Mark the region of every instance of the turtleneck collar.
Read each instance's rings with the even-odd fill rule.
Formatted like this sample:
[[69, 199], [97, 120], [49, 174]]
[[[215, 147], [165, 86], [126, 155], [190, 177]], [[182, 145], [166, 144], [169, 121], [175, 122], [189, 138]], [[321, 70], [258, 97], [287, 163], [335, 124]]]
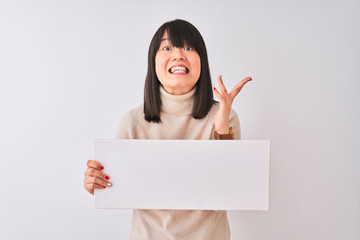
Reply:
[[192, 113], [193, 107], [194, 95], [196, 90], [196, 86], [189, 92], [183, 95], [173, 95], [165, 91], [161, 85], [160, 86], [160, 96], [162, 104], [162, 106], [161, 111], [165, 113], [176, 115], [187, 115]]

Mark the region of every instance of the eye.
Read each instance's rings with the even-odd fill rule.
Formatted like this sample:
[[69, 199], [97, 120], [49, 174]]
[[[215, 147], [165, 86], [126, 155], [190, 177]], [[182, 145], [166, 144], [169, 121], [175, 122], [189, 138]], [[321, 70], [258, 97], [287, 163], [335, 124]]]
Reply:
[[187, 46], [183, 49], [186, 51], [194, 50], [193, 49], [193, 48], [189, 46]]
[[171, 47], [167, 46], [166, 46], [161, 49], [165, 51], [171, 50]]

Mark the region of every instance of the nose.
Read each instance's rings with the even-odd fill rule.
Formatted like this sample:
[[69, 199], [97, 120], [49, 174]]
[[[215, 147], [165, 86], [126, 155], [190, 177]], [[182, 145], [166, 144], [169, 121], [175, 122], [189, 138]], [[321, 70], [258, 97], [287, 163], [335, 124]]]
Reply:
[[173, 51], [172, 60], [186, 60], [186, 56], [185, 56], [183, 48], [179, 48], [175, 47]]

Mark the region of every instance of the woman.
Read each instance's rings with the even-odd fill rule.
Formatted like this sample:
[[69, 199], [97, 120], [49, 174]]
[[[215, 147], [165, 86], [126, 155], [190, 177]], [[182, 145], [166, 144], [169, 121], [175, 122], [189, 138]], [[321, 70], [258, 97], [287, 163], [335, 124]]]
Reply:
[[[220, 91], [212, 87], [206, 48], [202, 37], [198, 30], [191, 24], [183, 20], [174, 20], [164, 24], [157, 30], [150, 44], [148, 55], [148, 69], [145, 83], [144, 104], [128, 112], [122, 119], [116, 132], [116, 138], [123, 139], [240, 139], [240, 129], [238, 117], [231, 107], [233, 100], [245, 84], [252, 79], [249, 76], [236, 85], [232, 91], [228, 93], [223, 83], [221, 76], [218, 77]], [[180, 210], [148, 210], [134, 209], [130, 239], [194, 239], [198, 240], [205, 239], [230, 239], [230, 233], [226, 211]], [[84, 185], [86, 190], [93, 194], [94, 188], [103, 189], [110, 185], [109, 178], [103, 171], [104, 167], [99, 163], [90, 159], [87, 164], [88, 168], [85, 173]], [[213, 92], [217, 97], [220, 103], [213, 101]]]

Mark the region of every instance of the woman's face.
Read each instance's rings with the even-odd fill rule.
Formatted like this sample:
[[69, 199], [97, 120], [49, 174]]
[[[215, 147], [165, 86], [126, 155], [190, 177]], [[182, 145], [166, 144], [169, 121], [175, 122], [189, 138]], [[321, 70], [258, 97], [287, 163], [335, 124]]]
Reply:
[[173, 47], [168, 37], [166, 30], [163, 35], [161, 43], [157, 53], [155, 57], [155, 68], [157, 76], [163, 87], [168, 93], [175, 95], [181, 95], [187, 93], [194, 87], [200, 76], [201, 70], [201, 62], [200, 57], [196, 51], [192, 47], [184, 45], [184, 47], [182, 48]]

